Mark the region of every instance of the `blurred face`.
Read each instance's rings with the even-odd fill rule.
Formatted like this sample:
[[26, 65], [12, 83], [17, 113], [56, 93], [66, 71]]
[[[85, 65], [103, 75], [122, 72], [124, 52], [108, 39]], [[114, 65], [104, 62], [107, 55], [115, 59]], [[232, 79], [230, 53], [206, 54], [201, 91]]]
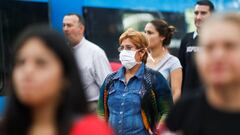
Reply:
[[154, 48], [160, 45], [162, 45], [162, 43], [164, 39], [164, 37], [160, 36], [154, 25], [152, 23], [148, 23], [145, 27], [145, 32], [149, 40], [149, 44], [150, 42], [149, 47], [150, 49]]
[[70, 16], [65, 16], [63, 20], [63, 31], [65, 35], [68, 39], [71, 44], [72, 45], [74, 46], [78, 44], [82, 38], [83, 36], [84, 31], [84, 27], [79, 21], [78, 17], [74, 15], [68, 15]]
[[204, 5], [197, 5], [195, 6], [194, 15], [194, 22], [197, 29], [199, 29], [203, 21], [211, 15], [211, 13], [209, 7], [210, 6]]
[[240, 37], [240, 32], [239, 28], [236, 24], [229, 22], [219, 22], [217, 23], [215, 22], [201, 29], [200, 45], [202, 50], [198, 53], [197, 58], [197, 62], [199, 69], [201, 75], [202, 75], [203, 79], [207, 84], [209, 86], [220, 87], [229, 86], [233, 86], [240, 83]]
[[36, 106], [48, 104], [57, 100], [58, 100], [60, 92], [62, 88], [63, 80], [63, 73], [61, 64], [57, 57], [54, 54], [54, 53], [47, 48], [42, 41], [36, 38], [31, 38], [25, 43], [18, 53], [15, 66], [13, 72], [13, 81], [14, 87], [16, 91], [15, 92], [19, 100], [24, 104], [31, 107], [36, 107]]

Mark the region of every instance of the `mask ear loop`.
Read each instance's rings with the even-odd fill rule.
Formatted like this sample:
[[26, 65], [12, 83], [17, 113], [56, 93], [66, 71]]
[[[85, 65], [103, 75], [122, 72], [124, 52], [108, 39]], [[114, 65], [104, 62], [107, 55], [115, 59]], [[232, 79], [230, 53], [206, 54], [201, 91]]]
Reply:
[[[135, 63], [137, 64], [142, 64], [142, 61], [138, 62]], [[141, 50], [143, 49], [139, 49], [137, 50], [135, 51], [137, 52]]]
[[145, 50], [147, 53], [149, 58], [154, 62], [155, 62], [155, 61], [152, 56], [150, 52], [149, 52], [147, 48], [145, 48]]

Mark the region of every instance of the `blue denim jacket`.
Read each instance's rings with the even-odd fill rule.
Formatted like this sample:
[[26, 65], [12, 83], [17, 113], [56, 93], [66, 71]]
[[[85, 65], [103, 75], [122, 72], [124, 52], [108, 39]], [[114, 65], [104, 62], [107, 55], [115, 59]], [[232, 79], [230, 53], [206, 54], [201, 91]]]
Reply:
[[113, 85], [109, 90], [108, 92], [109, 96], [108, 102], [109, 110], [109, 119], [108, 121], [115, 131], [116, 135], [148, 135], [148, 134], [144, 126], [141, 115], [141, 96], [142, 79], [144, 72], [144, 65], [142, 64], [141, 66], [134, 76], [129, 80], [127, 84], [125, 84], [125, 78], [124, 76], [125, 68], [123, 67], [119, 70], [114, 79], [115, 80]]

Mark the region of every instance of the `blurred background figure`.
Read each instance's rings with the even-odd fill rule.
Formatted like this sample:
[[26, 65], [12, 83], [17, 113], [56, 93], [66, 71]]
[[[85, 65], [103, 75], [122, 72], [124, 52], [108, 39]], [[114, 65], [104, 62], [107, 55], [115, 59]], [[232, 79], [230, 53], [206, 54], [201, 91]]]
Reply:
[[111, 68], [113, 72], [114, 72], [118, 71], [121, 67], [122, 66], [121, 63], [117, 62], [110, 62]]
[[[89, 111], [82, 84], [80, 79], [76, 62], [70, 48], [65, 42], [64, 38], [59, 34], [46, 26], [32, 26], [21, 34], [16, 43], [13, 57], [13, 66], [11, 72], [11, 80], [9, 92], [9, 99], [6, 111], [0, 123], [0, 135], [58, 135], [75, 135], [78, 133], [86, 135], [84, 131], [88, 130], [88, 135], [101, 134], [111, 135], [112, 133], [107, 124], [97, 118], [97, 116], [92, 115], [88, 115]], [[99, 128], [95, 128], [97, 124]]]
[[172, 132], [181, 131], [185, 135], [195, 135], [199, 134], [204, 135], [227, 135], [240, 134], [239, 126], [240, 116], [240, 52], [240, 15], [235, 13], [228, 14], [219, 14], [214, 16], [208, 20], [201, 26], [199, 42], [200, 50], [197, 54], [197, 66], [203, 82], [206, 87], [206, 91], [201, 96], [193, 98], [185, 99], [177, 104], [170, 114], [167, 120], [167, 126]]
[[100, 95], [98, 107], [98, 114], [106, 120], [114, 129], [117, 135], [146, 135], [154, 133], [157, 134], [158, 129], [166, 117], [168, 113], [169, 109], [173, 103], [172, 98], [171, 91], [165, 78], [157, 71], [152, 70], [146, 67], [145, 64], [146, 63], [148, 54], [147, 53], [148, 41], [144, 33], [139, 32], [132, 29], [128, 29], [120, 36], [119, 41], [120, 46], [118, 50], [120, 51], [119, 58], [123, 66], [118, 71], [111, 74], [106, 78], [102, 86], [100, 91]]
[[83, 81], [83, 86], [86, 91], [88, 101], [90, 105], [90, 109], [92, 112], [96, 112], [97, 105], [97, 101], [99, 97], [99, 90], [105, 78], [111, 71], [110, 65], [105, 53], [100, 47], [89, 41], [84, 37], [84, 32], [85, 26], [83, 18], [79, 15], [77, 14], [72, 13], [65, 15], [63, 19], [63, 31], [70, 44], [74, 51], [75, 58], [76, 58], [79, 69], [82, 75]]
[[178, 58], [170, 54], [169, 55], [168, 48], [167, 48], [171, 41], [171, 39], [175, 31], [175, 27], [168, 24], [166, 21], [162, 20], [154, 20], [150, 22], [145, 26], [145, 32], [148, 38], [150, 43], [148, 48], [150, 51], [150, 55], [153, 57], [148, 57], [146, 65], [151, 68], [160, 72], [170, 84], [172, 91], [173, 99], [175, 103], [179, 97], [181, 94], [182, 74], [182, 67]]
[[195, 53], [200, 49], [197, 45], [198, 34], [201, 27], [202, 22], [207, 18], [211, 16], [211, 15], [214, 10], [214, 6], [212, 2], [208, 0], [201, 0], [196, 3], [194, 11], [194, 21], [196, 29], [194, 32], [188, 33], [182, 39], [179, 51], [179, 56], [178, 56], [183, 68], [183, 77], [182, 90], [183, 96], [189, 95], [191, 96], [195, 95], [193, 96], [199, 95], [200, 92], [202, 92], [202, 84], [199, 78], [198, 72], [197, 71], [194, 57]]

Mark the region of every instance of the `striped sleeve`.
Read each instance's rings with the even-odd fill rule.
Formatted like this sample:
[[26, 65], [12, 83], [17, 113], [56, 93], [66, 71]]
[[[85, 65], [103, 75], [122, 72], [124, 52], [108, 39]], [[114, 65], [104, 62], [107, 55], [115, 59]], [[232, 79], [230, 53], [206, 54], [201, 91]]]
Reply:
[[104, 119], [105, 118], [105, 114], [104, 116], [105, 113], [104, 108], [104, 101], [105, 95], [104, 97], [105, 89], [105, 84], [106, 80], [105, 80], [100, 89], [100, 93], [98, 102], [97, 113], [99, 117]]

